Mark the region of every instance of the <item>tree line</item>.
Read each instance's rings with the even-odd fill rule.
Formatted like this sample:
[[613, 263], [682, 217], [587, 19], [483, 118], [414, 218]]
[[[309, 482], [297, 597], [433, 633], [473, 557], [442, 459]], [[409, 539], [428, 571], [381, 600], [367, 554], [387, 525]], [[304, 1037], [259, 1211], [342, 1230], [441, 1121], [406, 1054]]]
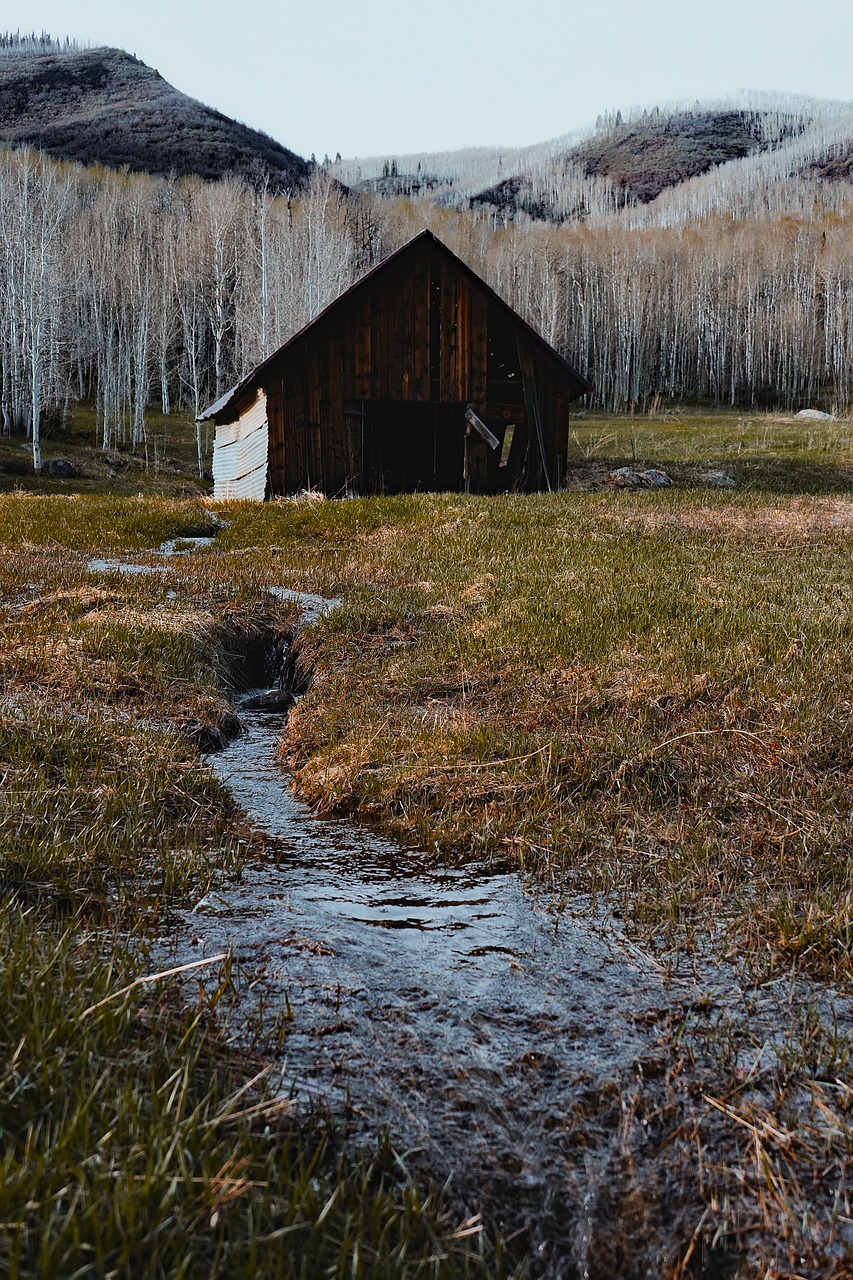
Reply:
[[427, 224], [545, 337], [594, 381], [596, 404], [616, 412], [658, 399], [707, 398], [717, 403], [793, 406], [819, 398], [844, 410], [853, 400], [853, 204], [848, 184], [836, 184], [830, 202], [806, 179], [797, 201], [789, 188], [784, 211], [759, 205], [737, 216], [704, 198], [696, 218], [673, 217], [666, 226], [646, 215], [553, 225], [522, 218], [502, 224], [487, 212], [349, 194], [328, 172], [318, 170], [299, 193], [278, 196], [240, 181], [153, 178], [52, 161], [31, 151], [0, 153], [0, 417], [4, 433], [25, 433], [32, 441], [36, 467], [45, 420], [62, 419], [81, 398], [96, 405], [98, 438], [104, 449], [144, 443], [148, 406], [198, 412], [319, 312], [346, 286]]

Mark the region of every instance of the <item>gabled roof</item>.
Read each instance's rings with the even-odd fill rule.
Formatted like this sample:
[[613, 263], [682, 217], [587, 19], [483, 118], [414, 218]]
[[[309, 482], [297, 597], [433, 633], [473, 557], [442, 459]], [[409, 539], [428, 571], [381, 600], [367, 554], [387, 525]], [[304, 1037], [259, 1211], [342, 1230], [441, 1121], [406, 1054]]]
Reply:
[[216, 417], [228, 407], [234, 399], [250, 388], [263, 371], [349, 299], [394, 263], [398, 261], [416, 246], [426, 242], [436, 248], [451, 260], [495, 303], [519, 326], [548, 357], [560, 364], [579, 386], [578, 396], [594, 389], [592, 384], [567, 360], [562, 356], [473, 270], [429, 230], [425, 229], [385, 258], [332, 301], [313, 319], [199, 415], [198, 421], [205, 421]]

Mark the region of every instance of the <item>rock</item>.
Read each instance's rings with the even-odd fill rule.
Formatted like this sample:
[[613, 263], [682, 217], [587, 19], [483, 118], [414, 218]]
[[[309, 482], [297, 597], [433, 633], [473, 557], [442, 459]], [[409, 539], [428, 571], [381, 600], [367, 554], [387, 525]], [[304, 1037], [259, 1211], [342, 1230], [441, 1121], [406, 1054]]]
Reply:
[[218, 723], [201, 720], [191, 720], [182, 726], [185, 737], [199, 750], [207, 752], [221, 750], [234, 738], [243, 733], [244, 727], [235, 712], [229, 712], [221, 716]]
[[795, 420], [806, 420], [829, 421], [835, 420], [835, 415], [815, 409], [810, 408], [801, 410], [794, 415]]
[[626, 488], [630, 489], [666, 487], [672, 484], [670, 477], [658, 469], [651, 469], [644, 471], [637, 471], [629, 467], [622, 467], [608, 473], [604, 478], [603, 482], [605, 486], [613, 488]]
[[613, 488], [638, 488], [643, 487], [639, 473], [628, 467], [622, 467], [606, 474], [603, 481], [605, 486]]
[[700, 483], [711, 487], [715, 487], [727, 489], [732, 489], [736, 487], [736, 481], [722, 470], [713, 470], [699, 474], [698, 479]]
[[293, 706], [295, 699], [291, 692], [275, 687], [261, 692], [248, 695], [240, 700], [238, 708], [242, 711], [256, 711], [272, 713], [280, 713], [288, 711]]
[[76, 466], [68, 460], [59, 458], [43, 461], [41, 468], [41, 475], [46, 477], [70, 479], [78, 477], [79, 472]]

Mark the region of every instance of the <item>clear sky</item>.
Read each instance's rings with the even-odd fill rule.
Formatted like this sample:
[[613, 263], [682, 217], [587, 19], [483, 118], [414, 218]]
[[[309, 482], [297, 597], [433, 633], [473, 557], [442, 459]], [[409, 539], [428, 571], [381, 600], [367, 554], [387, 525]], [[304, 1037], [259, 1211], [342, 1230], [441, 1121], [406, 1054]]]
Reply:
[[108, 0], [5, 0], [0, 21], [5, 29], [46, 30], [58, 36], [123, 47], [154, 67], [177, 88], [270, 135], [303, 155], [341, 152], [346, 157], [448, 149], [485, 144], [512, 146], [538, 142], [582, 127], [607, 110], [728, 94], [744, 87], [853, 100], [853, 0], [569, 0], [437, 0], [418, 6], [404, 0], [146, 0], [134, 5]]

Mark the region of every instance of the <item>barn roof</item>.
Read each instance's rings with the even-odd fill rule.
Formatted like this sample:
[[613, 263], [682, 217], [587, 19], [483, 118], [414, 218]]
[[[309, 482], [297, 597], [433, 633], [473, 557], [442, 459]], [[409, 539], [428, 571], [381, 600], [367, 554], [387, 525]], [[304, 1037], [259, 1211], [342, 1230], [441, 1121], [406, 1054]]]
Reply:
[[218, 417], [261, 376], [264, 370], [311, 331], [322, 324], [328, 316], [342, 306], [346, 301], [419, 244], [427, 242], [451, 259], [494, 302], [509, 316], [514, 324], [523, 329], [543, 352], [561, 366], [578, 385], [577, 397], [593, 389], [592, 384], [566, 359], [562, 356], [470, 267], [429, 230], [425, 229], [381, 261], [343, 292], [281, 346], [199, 415], [198, 421], [205, 421]]

